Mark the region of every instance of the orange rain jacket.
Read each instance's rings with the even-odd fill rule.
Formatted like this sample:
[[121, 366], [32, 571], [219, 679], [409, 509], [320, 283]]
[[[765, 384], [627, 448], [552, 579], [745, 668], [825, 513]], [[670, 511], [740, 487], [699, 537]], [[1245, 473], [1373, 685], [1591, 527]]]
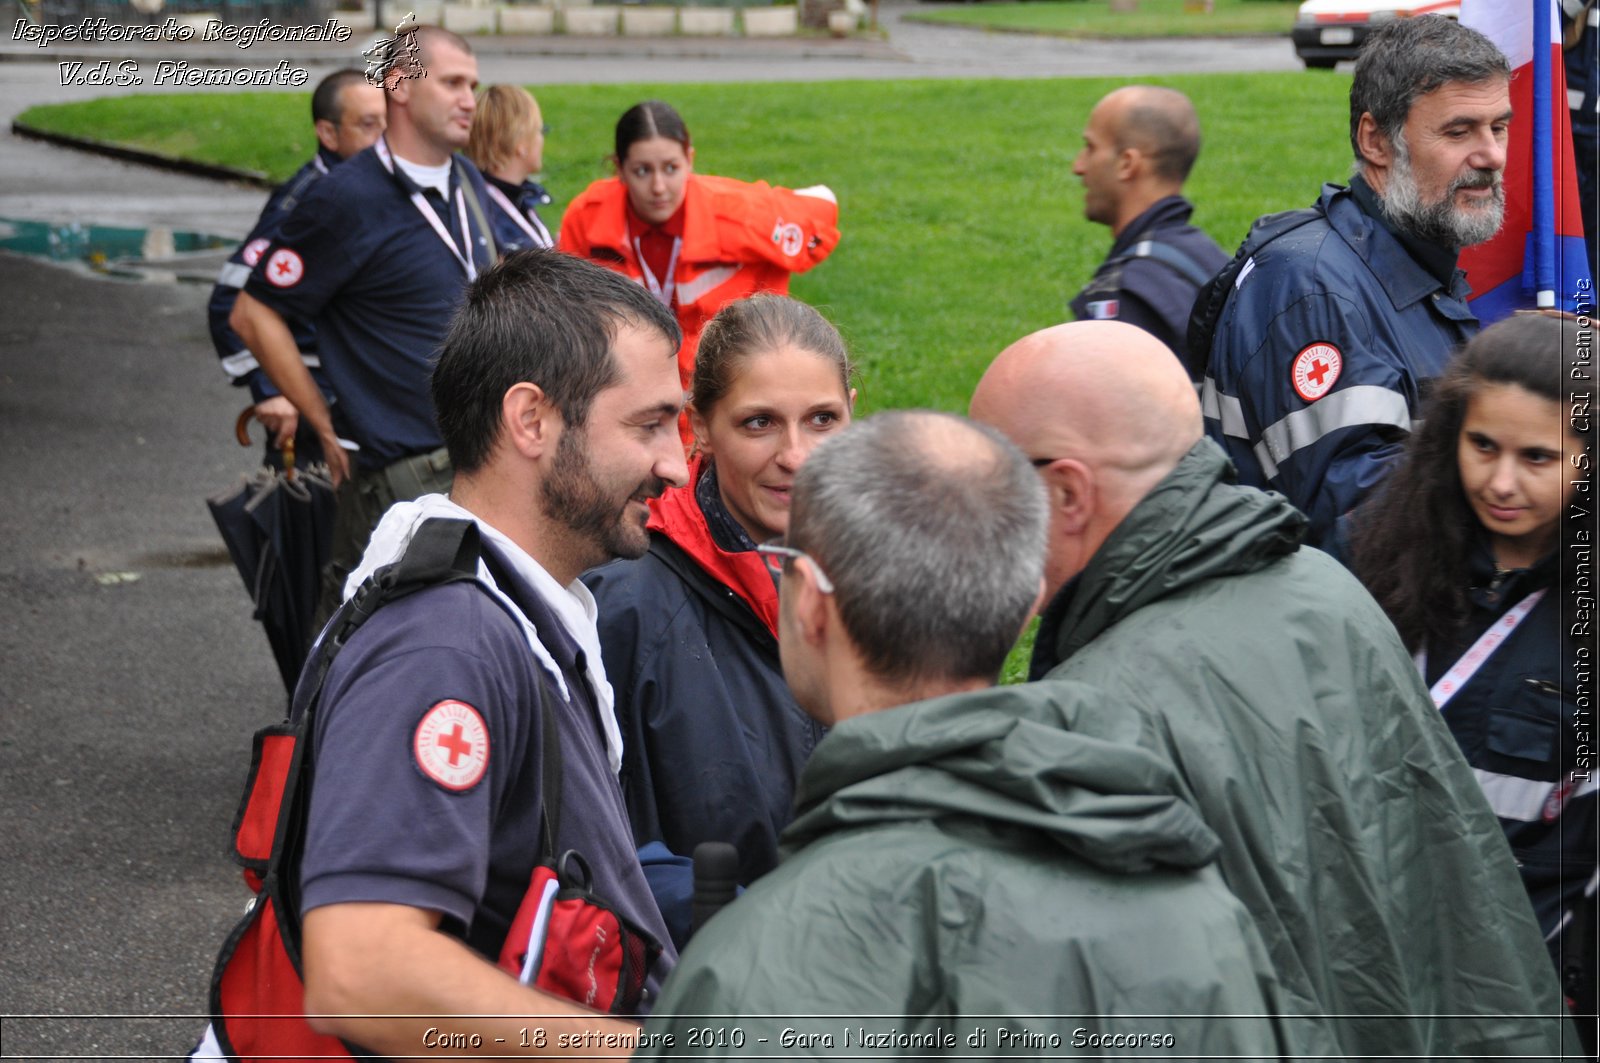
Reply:
[[[706, 323], [726, 304], [760, 292], [787, 293], [790, 273], [803, 272], [825, 259], [839, 241], [837, 202], [825, 187], [795, 191], [758, 182], [752, 184], [728, 178], [690, 174], [685, 194], [682, 243], [675, 270], [673, 308], [685, 338], [679, 353], [680, 378], [687, 391], [700, 335]], [[595, 181], [567, 207], [560, 229], [558, 249], [589, 259], [640, 281], [643, 275], [628, 233], [625, 187], [617, 177]]]

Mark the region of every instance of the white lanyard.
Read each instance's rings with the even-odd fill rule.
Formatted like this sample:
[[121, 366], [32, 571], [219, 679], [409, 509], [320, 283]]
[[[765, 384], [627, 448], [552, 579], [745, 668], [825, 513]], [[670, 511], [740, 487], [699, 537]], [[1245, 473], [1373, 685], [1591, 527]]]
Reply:
[[313, 156], [313, 167], [321, 174], [326, 176], [329, 172], [329, 168], [320, 155]]
[[642, 249], [640, 238], [634, 236], [633, 243], [643, 279], [648, 290], [664, 306], [671, 308], [675, 285], [675, 268], [681, 246], [681, 237], [674, 237], [666, 273], [665, 285], [657, 278], [646, 261]]
[[553, 242], [548, 231], [538, 219], [518, 209], [500, 189], [486, 181], [486, 189], [489, 195], [516, 224], [540, 247], [547, 248], [552, 246]]
[[[1449, 700], [1473, 677], [1483, 664], [1531, 612], [1546, 593], [1543, 588], [1528, 595], [1487, 629], [1465, 653], [1437, 682], [1429, 691], [1436, 708], [1442, 711]], [[1416, 661], [1419, 671], [1426, 672], [1426, 651], [1417, 653]]]
[[[454, 198], [459, 218], [462, 235], [468, 246], [468, 254], [464, 256], [434, 210], [428, 203], [421, 192], [413, 191], [410, 195], [411, 202], [428, 222], [465, 271], [469, 281], [476, 278], [475, 263], [471, 254], [471, 230], [468, 225], [464, 196], [458, 180]], [[380, 161], [392, 175], [395, 171], [394, 162], [384, 139], [379, 139], [374, 146]], [[454, 166], [452, 159], [452, 173]]]

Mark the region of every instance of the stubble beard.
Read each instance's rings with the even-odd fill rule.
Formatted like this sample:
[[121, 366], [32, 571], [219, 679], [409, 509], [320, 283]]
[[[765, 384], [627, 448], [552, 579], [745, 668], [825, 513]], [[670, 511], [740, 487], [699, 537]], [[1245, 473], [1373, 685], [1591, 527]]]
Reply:
[[632, 520], [625, 513], [629, 500], [658, 497], [667, 485], [654, 475], [623, 497], [609, 491], [595, 478], [582, 430], [568, 430], [562, 434], [550, 472], [541, 484], [541, 507], [545, 516], [569, 529], [577, 542], [593, 548], [596, 564], [615, 558], [638, 559], [648, 550], [649, 537], [643, 523]]

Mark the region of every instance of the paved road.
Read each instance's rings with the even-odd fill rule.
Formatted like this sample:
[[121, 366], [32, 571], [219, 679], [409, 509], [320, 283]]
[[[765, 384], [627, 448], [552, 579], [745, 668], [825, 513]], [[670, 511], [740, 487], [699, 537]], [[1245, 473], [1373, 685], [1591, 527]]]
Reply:
[[[282, 696], [268, 650], [203, 505], [203, 497], [234, 482], [255, 457], [226, 441], [241, 396], [223, 383], [204, 333], [203, 287], [116, 282], [0, 254], [0, 569], [0, 1014], [57, 1016], [46, 1020], [6, 1018], [0, 1040], [7, 1057], [161, 1057], [186, 1050], [200, 1012], [214, 951], [246, 897], [222, 851], [253, 731], [282, 713]], [[1286, 41], [1085, 43], [918, 27], [898, 19], [909, 5], [887, 5], [888, 43], [483, 42], [484, 79], [547, 82], [1014, 76], [1294, 68]], [[244, 233], [263, 193], [107, 160], [9, 137], [0, 156], [0, 216]], [[35, 103], [93, 96], [104, 90], [60, 87], [56, 66], [0, 45], [0, 119]], [[356, 48], [318, 60], [347, 63]]]

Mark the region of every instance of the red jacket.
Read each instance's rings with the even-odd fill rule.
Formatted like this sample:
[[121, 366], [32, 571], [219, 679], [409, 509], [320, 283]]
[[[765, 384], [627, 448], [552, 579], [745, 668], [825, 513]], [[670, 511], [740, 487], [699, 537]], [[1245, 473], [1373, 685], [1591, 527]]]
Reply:
[[[712, 316], [726, 304], [760, 292], [787, 293], [790, 273], [804, 272], [827, 257], [839, 240], [837, 204], [821, 192], [798, 192], [758, 182], [752, 184], [728, 178], [690, 174], [685, 192], [682, 244], [674, 274], [674, 310], [685, 337], [679, 353], [680, 377], [687, 391], [701, 332]], [[617, 177], [596, 181], [570, 203], [562, 220], [558, 249], [590, 259], [640, 281], [643, 275], [628, 233], [625, 187]]]

